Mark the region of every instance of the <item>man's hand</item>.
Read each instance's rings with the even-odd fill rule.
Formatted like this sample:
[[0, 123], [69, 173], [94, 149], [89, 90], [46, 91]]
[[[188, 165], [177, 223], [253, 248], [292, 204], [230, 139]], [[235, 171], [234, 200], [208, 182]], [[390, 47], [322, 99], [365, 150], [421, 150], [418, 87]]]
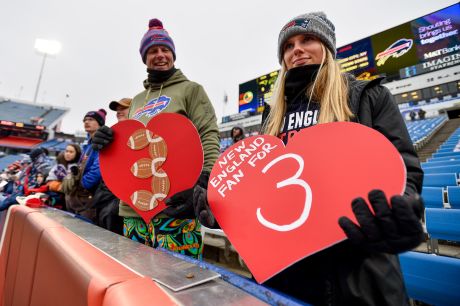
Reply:
[[423, 204], [419, 196], [412, 197], [394, 196], [391, 199], [391, 208], [384, 194], [381, 190], [374, 190], [369, 193], [368, 198], [375, 215], [371, 211], [363, 198], [358, 198], [352, 201], [352, 209], [359, 224], [359, 226], [354, 223], [347, 217], [340, 217], [339, 224], [346, 234], [352, 243], [371, 252], [379, 252], [396, 254], [410, 250], [418, 246], [424, 239], [424, 232], [419, 218], [423, 209]]
[[207, 227], [214, 228], [219, 227], [209, 207], [207, 200], [207, 188], [209, 177], [209, 172], [204, 171], [200, 176], [195, 186], [191, 188], [174, 195], [165, 202], [168, 207], [162, 211], [171, 217], [182, 219], [198, 218], [201, 224]]
[[109, 127], [104, 125], [97, 130], [92, 139], [92, 146], [93, 150], [98, 151], [102, 150], [105, 147], [113, 141], [113, 130]]
[[215, 219], [209, 206], [207, 199], [207, 190], [198, 185], [194, 188], [194, 196], [193, 194], [194, 199], [195, 207], [194, 205], [195, 213], [196, 217], [199, 219], [200, 223], [206, 227], [211, 228], [221, 228]]

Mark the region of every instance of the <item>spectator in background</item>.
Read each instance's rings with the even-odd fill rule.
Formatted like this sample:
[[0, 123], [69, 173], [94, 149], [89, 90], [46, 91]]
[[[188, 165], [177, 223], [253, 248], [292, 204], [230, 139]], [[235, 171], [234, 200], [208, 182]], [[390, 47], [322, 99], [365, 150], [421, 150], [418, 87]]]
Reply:
[[128, 119], [130, 104], [131, 106], [132, 99], [128, 98], [124, 98], [119, 101], [113, 101], [109, 104], [109, 108], [114, 111], [116, 112], [117, 121], [119, 122]]
[[416, 119], [416, 115], [417, 115], [415, 111], [411, 110], [413, 111], [410, 111], [409, 116], [411, 120], [411, 121], [415, 121]]
[[233, 143], [234, 144], [241, 140], [245, 138], [245, 136], [243, 128], [238, 126], [234, 126], [231, 131], [231, 135]]
[[424, 120], [425, 119], [426, 111], [424, 111], [421, 107], [420, 110], [418, 112], [418, 116], [420, 120]]
[[18, 203], [16, 197], [20, 196], [24, 196], [28, 189], [32, 186], [36, 186], [37, 173], [41, 173], [46, 176], [50, 170], [50, 162], [47, 156], [49, 151], [44, 148], [36, 148], [31, 151], [29, 155], [30, 159], [30, 164], [27, 165], [22, 171], [17, 182], [14, 184], [13, 193], [9, 197], [4, 199], [0, 204], [0, 211], [5, 210], [10, 206]]
[[44, 193], [48, 191], [48, 187], [46, 184], [46, 175], [40, 172], [37, 172], [35, 176], [34, 184], [33, 185], [25, 186], [24, 191], [24, 195], [26, 196], [37, 193]]
[[[102, 178], [100, 184], [93, 199], [96, 210], [97, 218], [97, 224], [102, 227], [118, 234], [123, 235], [123, 217], [119, 216], [119, 203], [120, 201], [108, 188]], [[119, 101], [113, 101], [109, 104], [109, 108], [114, 111], [116, 111], [116, 115], [118, 122], [123, 121], [128, 119], [129, 108], [133, 99], [124, 98]]]
[[[203, 244], [200, 230], [201, 226], [194, 213], [194, 208], [198, 203], [194, 193], [201, 192], [207, 188], [210, 172], [219, 154], [219, 133], [214, 109], [202, 86], [187, 79], [181, 70], [175, 68], [174, 64], [176, 57], [175, 44], [159, 19], [151, 19], [148, 29], [141, 41], [140, 50], [141, 59], [147, 66], [148, 78], [144, 82], [145, 90], [133, 98], [129, 114], [129, 118], [135, 119], [147, 124], [151, 118], [160, 113], [179, 113], [190, 119], [197, 129], [201, 139], [204, 153], [204, 160], [203, 171], [194, 187], [171, 196], [166, 202], [169, 207], [152, 219], [147, 225], [132, 208], [123, 202], [120, 203], [120, 215], [124, 217], [124, 235], [129, 238], [154, 247], [160, 247], [198, 258], [202, 257]], [[110, 128], [104, 127], [97, 132], [93, 146], [99, 150], [112, 141], [113, 134]]]
[[57, 208], [65, 208], [65, 199], [62, 192], [62, 183], [64, 179], [70, 172], [70, 167], [77, 166], [81, 156], [81, 149], [79, 145], [75, 144], [70, 144], [66, 146], [65, 151], [59, 153], [56, 159], [56, 165], [51, 169], [49, 174], [47, 178], [47, 183], [49, 190], [49, 194], [51, 198], [50, 205]]
[[69, 211], [83, 216], [95, 223], [96, 223], [96, 211], [93, 207], [92, 199], [97, 188], [101, 180], [101, 176], [99, 164], [99, 153], [93, 150], [91, 146], [95, 132], [104, 125], [107, 112], [103, 108], [96, 111], [90, 111], [85, 115], [83, 120], [84, 124], [84, 128], [87, 133], [87, 141], [83, 146], [82, 155], [77, 166], [70, 166], [70, 172], [63, 181], [62, 189], [65, 194], [66, 206]]

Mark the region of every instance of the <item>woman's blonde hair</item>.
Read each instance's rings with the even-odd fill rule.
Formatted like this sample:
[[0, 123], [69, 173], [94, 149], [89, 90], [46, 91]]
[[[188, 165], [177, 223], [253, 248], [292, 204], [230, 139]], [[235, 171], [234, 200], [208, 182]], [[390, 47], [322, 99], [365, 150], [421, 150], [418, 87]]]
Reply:
[[[313, 83], [305, 92], [309, 102], [312, 100], [319, 103], [321, 108], [318, 123], [327, 123], [337, 121], [350, 121], [353, 116], [348, 104], [348, 83], [345, 75], [341, 73], [339, 64], [334, 59], [331, 52], [321, 43], [323, 52], [323, 56], [318, 73]], [[286, 111], [285, 90], [285, 81], [287, 69], [283, 60], [281, 69], [274, 87], [274, 91], [270, 103], [270, 112], [262, 128], [263, 133], [276, 136], [281, 132], [284, 116]]]

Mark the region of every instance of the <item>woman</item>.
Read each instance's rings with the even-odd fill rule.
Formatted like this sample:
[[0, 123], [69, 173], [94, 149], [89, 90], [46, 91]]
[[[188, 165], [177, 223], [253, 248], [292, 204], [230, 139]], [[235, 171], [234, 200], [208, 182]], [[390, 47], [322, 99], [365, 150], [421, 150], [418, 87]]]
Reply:
[[395, 254], [412, 249], [423, 240], [423, 231], [419, 221], [421, 204], [417, 195], [421, 190], [423, 175], [418, 159], [399, 111], [389, 91], [379, 84], [381, 79], [368, 82], [355, 80], [352, 76], [340, 73], [340, 67], [336, 61], [335, 27], [322, 11], [299, 16], [289, 21], [281, 30], [278, 41], [278, 57], [281, 67], [272, 100], [263, 113], [263, 133], [278, 136], [286, 143], [301, 129], [318, 124], [340, 121], [352, 121], [371, 127], [386, 136], [400, 152], [407, 170], [407, 179], [405, 195], [391, 197], [391, 207], [382, 191], [374, 190], [369, 192], [369, 201], [376, 215], [372, 214], [363, 198], [357, 198], [352, 203], [352, 209], [360, 225], [343, 216], [338, 222], [349, 239], [303, 260], [288, 268], [269, 280], [264, 284], [305, 301], [317, 305], [404, 305], [408, 303], [398, 259]]
[[70, 173], [70, 168], [73, 166], [78, 166], [78, 162], [80, 158], [81, 154], [81, 149], [79, 145], [75, 144], [68, 144], [64, 152], [59, 153], [56, 159], [56, 164], [50, 171], [49, 175], [47, 179], [47, 183], [50, 191], [61, 192], [61, 185], [63, 180], [68, 173]]

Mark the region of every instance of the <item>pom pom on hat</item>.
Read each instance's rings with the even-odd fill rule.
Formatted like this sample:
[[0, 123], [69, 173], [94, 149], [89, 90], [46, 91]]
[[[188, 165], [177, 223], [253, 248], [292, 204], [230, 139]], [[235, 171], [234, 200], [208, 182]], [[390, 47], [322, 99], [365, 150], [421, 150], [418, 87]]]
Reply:
[[163, 25], [161, 21], [158, 19], [154, 18], [149, 21], [149, 27], [150, 29], [154, 28], [159, 29], [163, 29]]
[[100, 126], [104, 126], [107, 113], [108, 112], [104, 109], [100, 109], [97, 111], [91, 111], [86, 114], [84, 118], [88, 117], [92, 118], [96, 120]]

